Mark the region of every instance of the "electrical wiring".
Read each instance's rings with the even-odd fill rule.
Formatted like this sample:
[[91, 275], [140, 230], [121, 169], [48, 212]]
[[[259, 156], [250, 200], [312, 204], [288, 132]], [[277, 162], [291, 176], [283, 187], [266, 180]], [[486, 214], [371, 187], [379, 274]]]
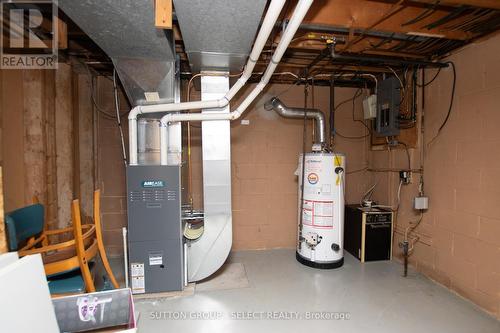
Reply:
[[429, 147], [436, 139], [440, 134], [442, 130], [446, 125], [448, 121], [452, 111], [455, 94], [456, 82], [456, 71], [455, 64], [451, 61], [446, 62], [446, 63], [451, 65], [453, 74], [452, 88], [450, 102], [447, 114], [444, 120], [433, 139], [428, 143]]
[[392, 67], [388, 66], [385, 66], [389, 69], [390, 69], [397, 79], [399, 80], [403, 95], [404, 97], [405, 92], [405, 88], [403, 82], [400, 77]]
[[385, 208], [390, 209], [395, 212], [396, 212], [399, 210], [401, 194], [401, 190], [403, 181], [401, 180], [400, 180], [397, 192], [397, 199], [396, 206], [388, 205], [374, 205], [373, 207], [381, 208]]
[[[83, 63], [82, 63], [85, 67], [87, 71], [89, 78], [90, 97], [92, 102], [92, 103], [98, 112], [108, 119], [115, 120], [118, 114], [113, 114], [108, 112], [99, 106], [95, 98], [94, 92], [95, 90], [94, 82], [94, 78], [95, 76], [91, 73], [90, 69], [87, 64]], [[125, 113], [119, 114], [120, 118], [125, 116], [129, 113], [127, 112], [123, 112]]]
[[378, 179], [377, 182], [368, 189], [363, 195], [360, 201], [360, 205], [362, 208], [364, 202], [368, 200], [370, 200], [371, 196], [372, 195], [374, 190], [378, 184]]
[[423, 211], [420, 211], [420, 215], [418, 220], [416, 221], [411, 221], [409, 222], [409, 226], [405, 229], [404, 238], [405, 242], [406, 240], [407, 242], [409, 233], [417, 227], [421, 222], [424, 214]]
[[400, 145], [404, 146], [406, 152], [408, 164], [408, 170], [412, 169], [411, 168], [411, 160], [409, 150], [409, 148], [407, 144], [403, 142], [398, 142], [398, 145]]
[[439, 5], [440, 1], [438, 0], [439, 1], [435, 1], [433, 5], [427, 8], [420, 14], [416, 17], [406, 22], [405, 22], [400, 26], [405, 26], [409, 25], [414, 24], [430, 16], [435, 12], [438, 5]]
[[118, 126], [120, 135], [122, 150], [123, 160], [126, 167], [127, 164], [127, 160], [125, 144], [123, 130], [121, 122], [120, 111], [120, 107], [118, 91], [117, 85], [116, 74], [116, 69], [113, 69], [113, 86], [114, 96], [115, 106], [117, 125]]
[[368, 166], [358, 169], [354, 170], [352, 170], [348, 172], [345, 173], [347, 174], [352, 174], [361, 172], [366, 171], [368, 171]]
[[344, 135], [341, 133], [336, 129], [335, 130], [335, 134], [342, 138], [346, 139], [350, 139], [354, 140], [363, 139], [368, 137], [372, 134], [369, 133], [365, 135], [361, 136], [350, 136]]
[[[359, 76], [364, 77], [368, 77], [372, 79], [375, 83], [375, 93], [377, 92], [378, 88], [378, 80], [376, 76], [372, 74], [366, 73], [358, 73], [354, 74], [348, 73], [343, 73], [337, 75], [333, 77], [334, 80], [337, 79], [344, 77], [355, 77]], [[313, 78], [322, 77], [332, 78], [332, 74], [322, 73], [318, 73], [313, 76]]]
[[335, 134], [342, 138], [349, 139], [355, 139], [353, 140], [368, 138], [371, 134], [371, 129], [361, 120], [355, 118], [355, 99], [362, 95], [362, 91], [361, 88], [358, 88], [352, 97], [341, 102], [335, 106], [334, 111], [335, 111], [342, 105], [349, 102], [352, 102], [352, 118], [353, 122], [359, 122], [363, 124], [366, 128], [368, 131], [368, 133], [364, 135], [360, 136], [349, 136], [345, 135], [340, 132], [335, 128]]
[[335, 111], [341, 106], [344, 104], [345, 104], [354, 100], [360, 96], [361, 96], [362, 92], [361, 94], [360, 89], [357, 89], [353, 97], [346, 99], [339, 103], [334, 107], [334, 111]]
[[436, 73], [430, 81], [425, 83], [425, 82], [422, 84], [417, 83], [417, 86], [421, 88], [424, 87], [428, 86], [429, 85], [433, 82], [435, 81], [435, 80], [439, 75], [441, 71], [442, 67], [439, 67], [437, 72]]
[[[398, 169], [392, 168], [368, 168], [368, 171], [373, 172], [391, 172], [398, 173], [402, 170]], [[410, 169], [406, 171], [409, 171], [413, 173], [422, 173], [422, 169]]]
[[[371, 130], [365, 123], [364, 121], [360, 120], [355, 118], [355, 98], [353, 98], [352, 101], [352, 118], [353, 122], [358, 122], [362, 124], [368, 131], [368, 132], [370, 135], [372, 131]], [[359, 90], [356, 90], [360, 92], [360, 96], [362, 93], [362, 89], [360, 88], [357, 89]], [[356, 91], [355, 96], [357, 93]]]

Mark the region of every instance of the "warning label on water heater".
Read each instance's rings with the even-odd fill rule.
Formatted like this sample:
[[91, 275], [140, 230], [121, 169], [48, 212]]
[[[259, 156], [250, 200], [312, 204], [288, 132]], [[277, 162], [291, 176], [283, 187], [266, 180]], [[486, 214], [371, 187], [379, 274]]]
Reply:
[[303, 213], [302, 220], [303, 224], [308, 225], [313, 227], [324, 228], [333, 228], [333, 201], [324, 201], [304, 200], [303, 205]]

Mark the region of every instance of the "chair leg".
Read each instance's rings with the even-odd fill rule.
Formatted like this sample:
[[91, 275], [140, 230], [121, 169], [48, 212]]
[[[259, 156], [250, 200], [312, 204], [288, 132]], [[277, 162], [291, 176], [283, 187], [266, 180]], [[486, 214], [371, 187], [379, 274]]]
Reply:
[[93, 210], [94, 218], [94, 222], [96, 229], [96, 235], [98, 246], [99, 253], [104, 267], [112, 284], [113, 284], [114, 288], [118, 289], [119, 285], [114, 275], [108, 260], [105, 250], [103, 241], [101, 224], [100, 215], [100, 190], [96, 190], [94, 193], [94, 212]]
[[73, 228], [76, 246], [76, 250], [80, 265], [80, 268], [87, 292], [95, 292], [96, 290], [95, 286], [90, 270], [86, 256], [85, 247], [83, 239], [81, 219], [80, 210], [79, 200], [73, 200], [72, 205], [72, 210]]

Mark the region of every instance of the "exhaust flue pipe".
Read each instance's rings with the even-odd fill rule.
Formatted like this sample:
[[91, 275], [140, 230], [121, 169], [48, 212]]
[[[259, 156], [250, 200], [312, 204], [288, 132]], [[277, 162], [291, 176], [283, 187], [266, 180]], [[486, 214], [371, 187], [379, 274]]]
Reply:
[[322, 147], [324, 147], [326, 143], [325, 134], [325, 118], [324, 113], [317, 109], [291, 108], [286, 106], [276, 97], [272, 97], [269, 101], [265, 103], [265, 110], [273, 110], [277, 112], [280, 116], [287, 118], [302, 119], [305, 117], [308, 119], [316, 119], [316, 140], [315, 144], [321, 144]]

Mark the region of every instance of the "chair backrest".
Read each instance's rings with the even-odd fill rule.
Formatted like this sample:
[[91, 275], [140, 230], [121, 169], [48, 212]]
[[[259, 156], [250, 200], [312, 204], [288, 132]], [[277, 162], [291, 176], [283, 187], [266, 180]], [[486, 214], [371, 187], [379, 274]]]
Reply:
[[21, 244], [22, 244], [31, 238], [41, 233], [44, 228], [44, 207], [40, 204], [32, 204], [34, 205], [27, 206], [8, 213], [5, 216], [5, 223], [7, 232], [9, 251], [14, 251], [18, 250]]

